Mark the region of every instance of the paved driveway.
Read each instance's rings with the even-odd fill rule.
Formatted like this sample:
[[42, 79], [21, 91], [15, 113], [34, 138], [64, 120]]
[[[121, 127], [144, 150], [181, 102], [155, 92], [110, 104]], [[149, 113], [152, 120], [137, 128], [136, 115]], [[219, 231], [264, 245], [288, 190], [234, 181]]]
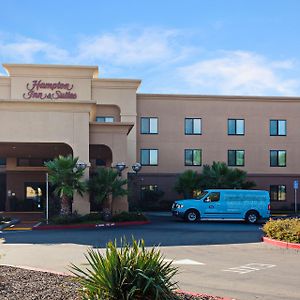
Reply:
[[60, 271], [65, 271], [70, 262], [81, 264], [85, 263], [83, 255], [88, 247], [104, 247], [106, 242], [125, 235], [129, 240], [132, 234], [137, 238], [143, 237], [148, 245], [161, 244], [162, 250], [167, 259], [173, 259], [180, 269], [178, 277], [181, 289], [197, 292], [203, 292], [211, 294], [232, 297], [243, 300], [262, 299], [274, 299], [291, 300], [299, 299], [300, 291], [299, 279], [300, 273], [300, 252], [276, 248], [260, 243], [261, 234], [260, 225], [250, 225], [239, 222], [206, 222], [195, 224], [188, 224], [163, 216], [152, 216], [152, 224], [139, 227], [116, 228], [92, 230], [17, 232], [5, 232], [0, 235], [5, 239], [4, 244], [0, 245], [0, 253], [4, 254], [0, 262], [5, 263], [23, 265]]

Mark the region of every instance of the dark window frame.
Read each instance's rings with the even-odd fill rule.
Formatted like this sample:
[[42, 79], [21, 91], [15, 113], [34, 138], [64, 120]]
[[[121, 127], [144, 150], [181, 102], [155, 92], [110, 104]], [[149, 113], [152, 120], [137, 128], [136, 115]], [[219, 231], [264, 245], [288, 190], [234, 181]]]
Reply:
[[[271, 136], [287, 136], [287, 120], [285, 119], [270, 119], [269, 126], [270, 137]], [[285, 134], [279, 134], [279, 125], [278, 127], [279, 121], [284, 121], [285, 123]], [[272, 134], [271, 129], [271, 124], [272, 122], [276, 122], [276, 134]]]
[[[53, 158], [46, 158], [30, 157], [31, 158], [25, 157], [18, 157], [16, 166], [19, 167], [45, 167], [44, 163], [53, 160]], [[20, 164], [20, 161], [23, 161], [21, 160], [28, 161], [28, 164]], [[35, 162], [33, 161], [37, 162], [41, 161], [43, 163], [41, 164], [33, 164], [29, 162]]]
[[[114, 123], [115, 121], [115, 117], [113, 116], [96, 116], [96, 122], [101, 123]], [[107, 122], [106, 120], [107, 118], [111, 118], [114, 120], [111, 122]], [[103, 121], [97, 121], [97, 118], [102, 118], [105, 120]]]
[[[202, 166], [202, 149], [184, 149], [184, 165], [187, 166], [199, 167]], [[195, 150], [200, 151], [200, 164], [194, 164], [194, 152]], [[187, 164], [186, 161], [186, 155], [187, 151], [193, 151], [192, 158], [192, 164]]]
[[[184, 124], [184, 131], [185, 135], [202, 135], [202, 118], [191, 117], [187, 117], [186, 119], [185, 117]], [[200, 133], [195, 133], [194, 130], [194, 120], [200, 120]], [[186, 122], [187, 120], [191, 120], [193, 121], [192, 124], [192, 133], [187, 133], [187, 129]]]
[[[140, 117], [140, 134], [151, 135], [157, 135], [159, 132], [159, 122], [158, 117], [155, 117], [151, 116], [149, 117]], [[150, 120], [152, 119], [156, 119], [157, 121], [157, 132], [150, 132], [151, 127], [150, 126]], [[145, 119], [148, 121], [149, 132], [143, 132], [142, 129], [142, 120]]]
[[0, 167], [6, 166], [7, 164], [7, 159], [6, 158], [2, 158], [1, 156], [0, 161]]
[[[227, 119], [227, 134], [230, 136], [244, 136], [245, 134], [245, 119], [237, 119], [229, 118], [231, 119]], [[242, 135], [241, 133], [237, 133], [237, 125], [236, 127], [237, 121], [243, 121], [243, 131]], [[230, 127], [229, 126], [230, 121], [235, 121], [235, 133], [230, 133], [229, 130]]]
[[[227, 153], [227, 165], [231, 167], [244, 167], [245, 165], [245, 150], [241, 149], [229, 149]], [[237, 162], [237, 152], [239, 151], [243, 151], [243, 165], [238, 165]], [[230, 151], [234, 151], [235, 153], [235, 164], [229, 164], [229, 153]]]
[[[273, 184], [271, 186], [270, 184], [269, 191], [270, 197], [270, 201], [275, 202], [286, 202], [287, 200], [287, 186], [284, 184], [276, 184], [278, 185]], [[285, 200], [280, 200], [278, 199], [279, 197], [279, 188], [280, 186], [284, 186], [285, 188]], [[273, 199], [272, 198], [272, 187], [276, 187], [276, 191], [277, 199]]]
[[[142, 148], [144, 149], [140, 149], [140, 162], [142, 166], [158, 166], [159, 156], [159, 150], [156, 148]], [[155, 164], [150, 164], [151, 159], [150, 158], [150, 151], [152, 150], [156, 150], [157, 152], [157, 163]], [[149, 151], [149, 164], [143, 164], [142, 161], [142, 151]]]
[[[277, 167], [282, 168], [287, 166], [287, 150], [270, 150], [269, 154], [270, 162], [270, 167]], [[285, 165], [279, 165], [279, 155], [278, 155], [280, 151], [286, 152], [285, 153]], [[271, 154], [273, 152], [277, 152], [277, 163], [276, 165], [272, 165]]]

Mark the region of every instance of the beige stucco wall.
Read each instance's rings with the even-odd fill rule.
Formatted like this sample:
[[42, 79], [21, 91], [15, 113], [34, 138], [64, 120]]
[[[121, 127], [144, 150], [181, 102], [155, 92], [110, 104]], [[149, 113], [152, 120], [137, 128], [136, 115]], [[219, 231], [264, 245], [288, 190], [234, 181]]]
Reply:
[[[120, 112], [121, 122], [130, 122], [136, 124], [137, 117], [136, 94], [138, 88], [141, 82], [140, 80], [104, 79], [93, 79], [92, 86], [92, 98], [98, 103], [96, 104], [114, 105], [118, 106], [120, 108]], [[126, 163], [129, 167], [133, 165], [137, 160], [136, 153], [137, 141], [137, 135], [136, 126], [134, 126], [130, 132], [127, 138], [127, 158]]]
[[[0, 142], [39, 143], [65, 143], [72, 147], [74, 157], [78, 156], [80, 160], [89, 164], [89, 144], [107, 145], [111, 148], [113, 155], [112, 165], [121, 161], [130, 166], [136, 161], [136, 131], [134, 127], [136, 119], [136, 91], [140, 83], [140, 80], [105, 80], [98, 79], [98, 67], [88, 66], [38, 65], [3, 64], [9, 75], [9, 77], [0, 77], [0, 125]], [[38, 80], [44, 83], [59, 83], [68, 84], [68, 89], [61, 88], [61, 92], [70, 92], [74, 96], [67, 98], [54, 99], [56, 89], [37, 87], [33, 89], [38, 98], [28, 98], [28, 93]], [[80, 213], [89, 213], [89, 203], [87, 194], [83, 199], [75, 194], [73, 208]], [[96, 115], [105, 116], [114, 115], [116, 123], [100, 126], [92, 125], [90, 135], [90, 124], [94, 123]], [[115, 202], [114, 210], [128, 209], [127, 197]], [[49, 95], [50, 99], [40, 99], [39, 92]], [[85, 170], [85, 180], [89, 175], [89, 169]], [[127, 168], [122, 176], [127, 175]]]
[[10, 85], [11, 81], [11, 79], [7, 77], [1, 77], [0, 75], [0, 99], [10, 99], [11, 97], [10, 93], [11, 91]]
[[[178, 173], [191, 168], [199, 171], [200, 167], [184, 166], [184, 149], [202, 149], [202, 160], [204, 164], [210, 164], [214, 161], [227, 161], [227, 150], [245, 150], [245, 167], [240, 167], [251, 173], [299, 174], [300, 164], [298, 157], [300, 142], [299, 130], [300, 126], [300, 98], [252, 97], [193, 96], [167, 95], [138, 95], [138, 117], [151, 116], [159, 118], [159, 135], [143, 135], [138, 132], [137, 153], [139, 158], [139, 149], [146, 148], [159, 148], [159, 166], [144, 166], [142, 172], [149, 172]], [[202, 118], [202, 135], [194, 135], [188, 136], [184, 134], [184, 121], [186, 117]], [[228, 118], [245, 119], [245, 136], [227, 136], [227, 122]], [[269, 133], [269, 119], [287, 119], [287, 136], [281, 136], [271, 137]], [[287, 150], [287, 167], [270, 167], [269, 150]], [[137, 129], [140, 133], [140, 122], [137, 122]]]

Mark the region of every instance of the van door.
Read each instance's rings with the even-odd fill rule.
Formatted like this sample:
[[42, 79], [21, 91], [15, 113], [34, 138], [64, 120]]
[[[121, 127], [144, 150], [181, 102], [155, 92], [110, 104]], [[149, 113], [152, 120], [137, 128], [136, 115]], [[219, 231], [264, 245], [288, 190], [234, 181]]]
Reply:
[[204, 198], [203, 202], [204, 212], [202, 216], [204, 218], [209, 218], [213, 219], [216, 218], [220, 218], [220, 213], [222, 209], [221, 208], [222, 204], [221, 197], [221, 193], [219, 192], [211, 192]]

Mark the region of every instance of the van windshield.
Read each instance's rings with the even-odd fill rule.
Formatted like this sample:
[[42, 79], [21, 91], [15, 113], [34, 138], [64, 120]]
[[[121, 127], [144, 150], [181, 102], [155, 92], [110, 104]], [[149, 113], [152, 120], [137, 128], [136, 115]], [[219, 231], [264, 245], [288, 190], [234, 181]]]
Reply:
[[201, 199], [207, 195], [209, 193], [206, 191], [202, 191], [198, 193], [197, 193], [194, 198], [197, 199]]

